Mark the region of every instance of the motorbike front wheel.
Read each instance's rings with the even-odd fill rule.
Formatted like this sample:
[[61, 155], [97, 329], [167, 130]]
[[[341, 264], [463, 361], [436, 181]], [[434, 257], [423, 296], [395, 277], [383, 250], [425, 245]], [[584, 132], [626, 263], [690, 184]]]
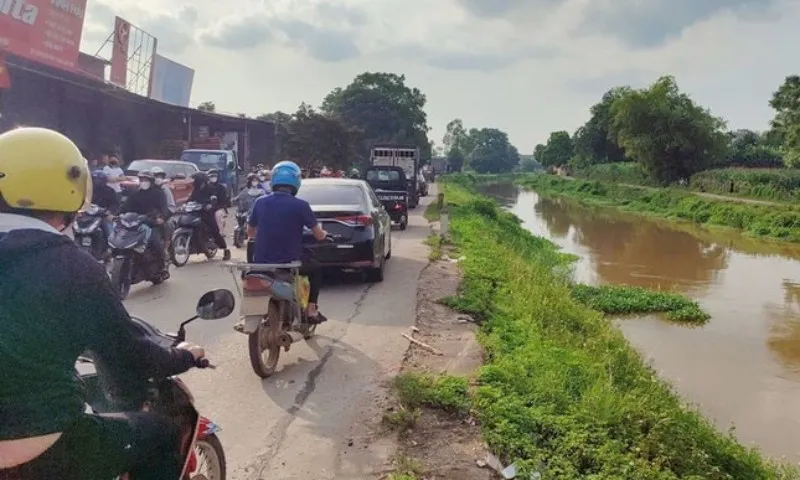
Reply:
[[188, 472], [188, 480], [226, 480], [226, 460], [224, 451], [221, 443], [218, 437], [214, 434], [210, 434], [201, 440], [197, 440], [194, 447], [197, 460], [197, 467], [194, 472]]
[[267, 378], [275, 373], [281, 353], [278, 339], [282, 332], [283, 321], [282, 315], [284, 308], [276, 301], [270, 300], [268, 310], [265, 321], [261, 322], [258, 328], [255, 332], [249, 334], [248, 342], [251, 365], [256, 375], [262, 378]]
[[120, 300], [126, 299], [129, 294], [131, 286], [131, 259], [126, 257], [113, 258], [111, 269], [111, 283], [116, 289]]
[[188, 263], [191, 253], [191, 241], [192, 235], [187, 232], [175, 236], [172, 240], [170, 252], [172, 263], [177, 267], [183, 267]]

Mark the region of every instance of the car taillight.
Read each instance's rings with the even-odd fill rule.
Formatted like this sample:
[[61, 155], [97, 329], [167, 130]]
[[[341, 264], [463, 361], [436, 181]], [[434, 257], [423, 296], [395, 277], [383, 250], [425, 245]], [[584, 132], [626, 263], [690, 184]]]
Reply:
[[353, 225], [362, 226], [369, 226], [373, 224], [373, 218], [368, 215], [361, 215], [359, 216], [355, 216], [337, 217], [336, 220], [345, 223]]

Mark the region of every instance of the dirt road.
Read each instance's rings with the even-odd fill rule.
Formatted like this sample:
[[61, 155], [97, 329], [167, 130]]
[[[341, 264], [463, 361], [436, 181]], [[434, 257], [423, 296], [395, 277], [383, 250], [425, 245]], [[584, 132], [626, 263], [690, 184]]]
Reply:
[[[184, 376], [196, 397], [200, 411], [222, 426], [221, 438], [227, 455], [229, 480], [370, 478], [380, 469], [392, 451], [359, 444], [351, 436], [352, 431], [373, 415], [361, 411], [375, 405], [374, 399], [384, 394], [380, 384], [398, 370], [408, 345], [401, 335], [415, 320], [417, 281], [427, 261], [428, 248], [421, 243], [430, 230], [422, 215], [426, 204], [436, 196], [434, 190], [410, 216], [409, 230], [392, 232], [393, 257], [388, 263], [385, 282], [371, 285], [364, 283], [358, 275], [326, 281], [320, 300], [321, 309], [330, 320], [317, 329], [318, 336], [308, 342], [295, 344], [289, 352], [282, 354], [279, 370], [272, 378], [262, 381], [252, 372], [247, 355], [247, 338], [231, 329], [237, 318], [193, 323], [188, 328], [188, 338], [205, 346], [210, 359], [219, 367], [215, 370], [192, 371]], [[219, 260], [208, 262], [199, 258], [182, 269], [173, 269], [171, 279], [161, 286], [135, 286], [126, 304], [131, 312], [168, 331], [173, 330], [181, 320], [192, 315], [196, 301], [204, 291], [215, 288], [235, 289], [231, 274], [221, 268]]]

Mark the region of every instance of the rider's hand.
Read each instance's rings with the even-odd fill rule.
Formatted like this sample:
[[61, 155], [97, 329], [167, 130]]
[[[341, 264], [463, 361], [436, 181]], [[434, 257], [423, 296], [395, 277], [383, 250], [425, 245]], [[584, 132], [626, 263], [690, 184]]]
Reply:
[[155, 224], [158, 225], [162, 225], [164, 223], [164, 219], [159, 217], [155, 219]]
[[205, 352], [203, 348], [197, 345], [186, 342], [182, 342], [175, 347], [177, 348], [187, 350], [191, 352], [195, 360], [198, 360], [205, 357]]

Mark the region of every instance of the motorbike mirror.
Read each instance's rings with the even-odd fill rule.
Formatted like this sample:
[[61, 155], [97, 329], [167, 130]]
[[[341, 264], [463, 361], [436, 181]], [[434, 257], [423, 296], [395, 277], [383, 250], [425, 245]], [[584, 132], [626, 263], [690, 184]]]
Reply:
[[205, 293], [198, 301], [196, 312], [199, 318], [207, 320], [220, 319], [228, 317], [233, 311], [235, 307], [235, 298], [232, 292], [226, 289], [217, 289]]

